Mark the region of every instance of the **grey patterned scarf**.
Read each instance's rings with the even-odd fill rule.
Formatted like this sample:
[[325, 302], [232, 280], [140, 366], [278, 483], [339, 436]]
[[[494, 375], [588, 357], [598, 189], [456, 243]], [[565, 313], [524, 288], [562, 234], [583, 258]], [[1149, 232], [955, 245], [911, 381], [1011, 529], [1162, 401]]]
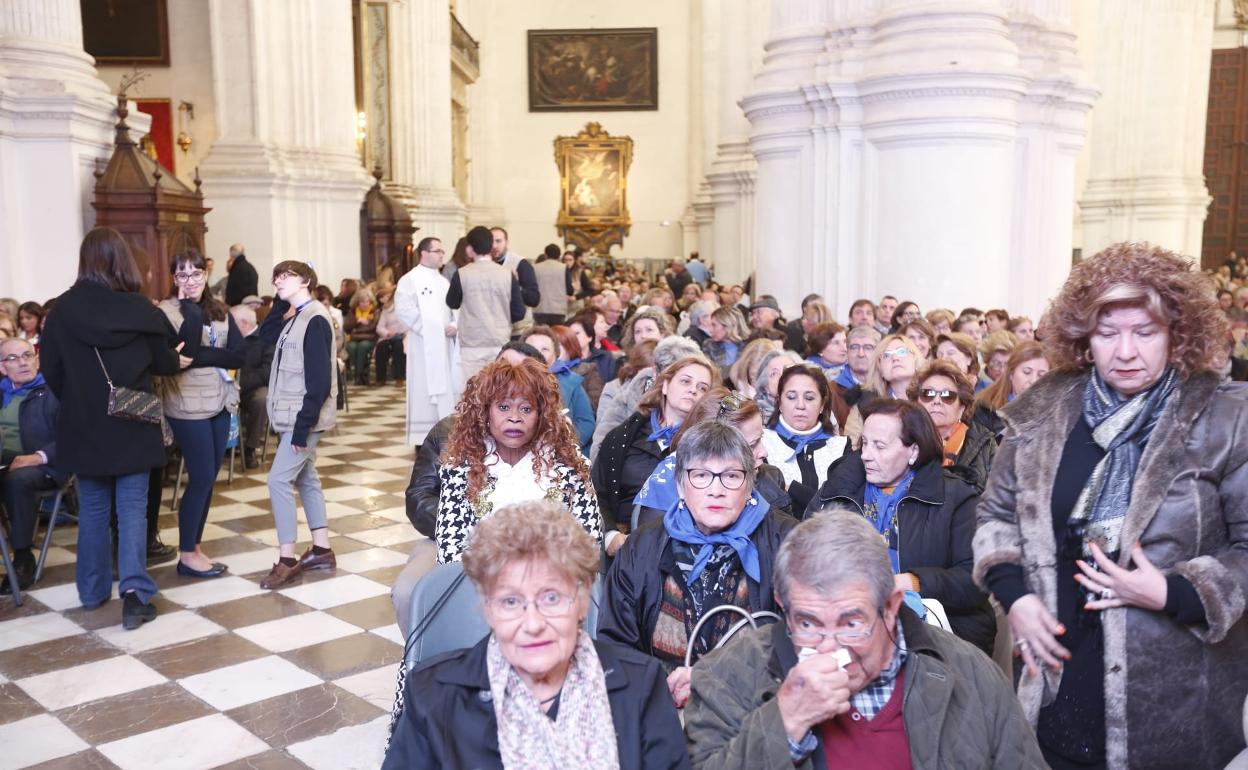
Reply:
[[1090, 543], [1095, 542], [1110, 559], [1116, 559], [1121, 547], [1120, 539], [1122, 527], [1131, 498], [1132, 485], [1148, 439], [1170, 396], [1177, 389], [1178, 379], [1174, 368], [1168, 368], [1153, 387], [1126, 399], [1107, 385], [1095, 369], [1085, 388], [1082, 402], [1083, 418], [1092, 430], [1094, 440], [1107, 453], [1094, 470], [1076, 502], [1069, 520], [1070, 527], [1082, 527], [1084, 559], [1091, 559]]

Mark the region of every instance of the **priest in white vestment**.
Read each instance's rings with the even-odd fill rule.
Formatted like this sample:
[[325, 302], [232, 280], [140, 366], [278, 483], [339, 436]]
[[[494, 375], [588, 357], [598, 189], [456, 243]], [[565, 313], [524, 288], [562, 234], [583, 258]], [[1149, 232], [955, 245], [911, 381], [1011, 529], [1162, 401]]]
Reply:
[[421, 444], [434, 424], [453, 411], [464, 386], [456, 334], [456, 312], [447, 307], [446, 297], [450, 284], [440, 271], [446, 255], [440, 239], [429, 237], [420, 240], [416, 252], [420, 263], [400, 279], [395, 290], [394, 303], [396, 316], [408, 329], [406, 336], [407, 368], [407, 445]]

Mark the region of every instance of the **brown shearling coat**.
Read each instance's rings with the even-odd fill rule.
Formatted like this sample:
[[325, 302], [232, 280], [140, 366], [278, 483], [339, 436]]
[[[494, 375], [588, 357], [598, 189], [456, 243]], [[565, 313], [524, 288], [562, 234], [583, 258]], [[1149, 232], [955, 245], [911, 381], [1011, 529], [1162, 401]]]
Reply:
[[[1185, 767], [1222, 768], [1245, 744], [1240, 718], [1248, 688], [1248, 624], [1243, 621], [1248, 582], [1248, 389], [1236, 384], [1221, 385], [1215, 373], [1201, 372], [1183, 382], [1169, 400], [1152, 433], [1136, 475], [1122, 533], [1120, 564], [1125, 566], [1137, 541], [1152, 564], [1166, 574], [1180, 574], [1194, 585], [1206, 612], [1206, 623], [1183, 628], [1164, 613], [1134, 608], [1111, 609], [1103, 613], [1107, 763], [1112, 770]], [[1051, 373], [1002, 411], [1007, 427], [978, 508], [974, 576], [982, 587], [987, 569], [1002, 563], [1021, 564], [1029, 587], [1056, 616], [1057, 593], [1051, 495], [1065, 442], [1082, 411], [1081, 400], [1090, 370]], [[1061, 673], [1050, 672], [1038, 678], [1022, 677], [1017, 694], [1034, 726], [1046, 692], [1056, 693]]]

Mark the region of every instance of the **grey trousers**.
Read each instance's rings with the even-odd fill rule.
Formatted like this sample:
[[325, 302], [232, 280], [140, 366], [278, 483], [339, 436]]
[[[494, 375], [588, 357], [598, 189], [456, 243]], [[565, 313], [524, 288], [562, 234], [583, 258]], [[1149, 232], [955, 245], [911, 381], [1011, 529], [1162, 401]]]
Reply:
[[303, 506], [310, 530], [327, 527], [327, 511], [319, 477], [315, 469], [316, 447], [321, 437], [321, 432], [311, 432], [308, 436], [307, 447], [301, 452], [295, 452], [291, 445], [292, 432], [280, 433], [280, 439], [268, 476], [268, 485], [279, 543], [285, 545], [297, 543], [297, 510], [295, 496], [296, 488]]
[[391, 592], [398, 625], [405, 640], [411, 631], [410, 603], [413, 591], [420, 579], [436, 566], [437, 548], [433, 540], [426, 538], [422, 538], [414, 542], [407, 564], [397, 578]]

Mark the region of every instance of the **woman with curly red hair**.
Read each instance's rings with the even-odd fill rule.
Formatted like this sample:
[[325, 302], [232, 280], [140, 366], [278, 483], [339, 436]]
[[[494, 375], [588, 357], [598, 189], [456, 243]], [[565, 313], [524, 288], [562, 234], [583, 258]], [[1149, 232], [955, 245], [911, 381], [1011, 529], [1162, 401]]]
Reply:
[[456, 410], [456, 427], [441, 457], [439, 507], [434, 532], [439, 564], [459, 561], [475, 524], [502, 505], [544, 499], [567, 508], [591, 536], [601, 543], [601, 516], [589, 479], [589, 469], [580, 451], [573, 427], [562, 412], [562, 401], [556, 377], [537, 361], [527, 359], [514, 364], [500, 359], [486, 366], [471, 379]]
[[1055, 370], [1000, 410], [1006, 426], [977, 515], [974, 577], [1002, 603], [1024, 671], [1017, 692], [1052, 768], [1224, 767], [1245, 746], [1239, 718], [1248, 687], [1248, 624], [1244, 620], [1248, 575], [1248, 413], [1243, 386], [1223, 383], [1213, 369], [1225, 337], [1225, 321], [1206, 277], [1192, 270], [1191, 260], [1149, 244], [1118, 244], [1077, 265], [1039, 325], [1045, 353]]

